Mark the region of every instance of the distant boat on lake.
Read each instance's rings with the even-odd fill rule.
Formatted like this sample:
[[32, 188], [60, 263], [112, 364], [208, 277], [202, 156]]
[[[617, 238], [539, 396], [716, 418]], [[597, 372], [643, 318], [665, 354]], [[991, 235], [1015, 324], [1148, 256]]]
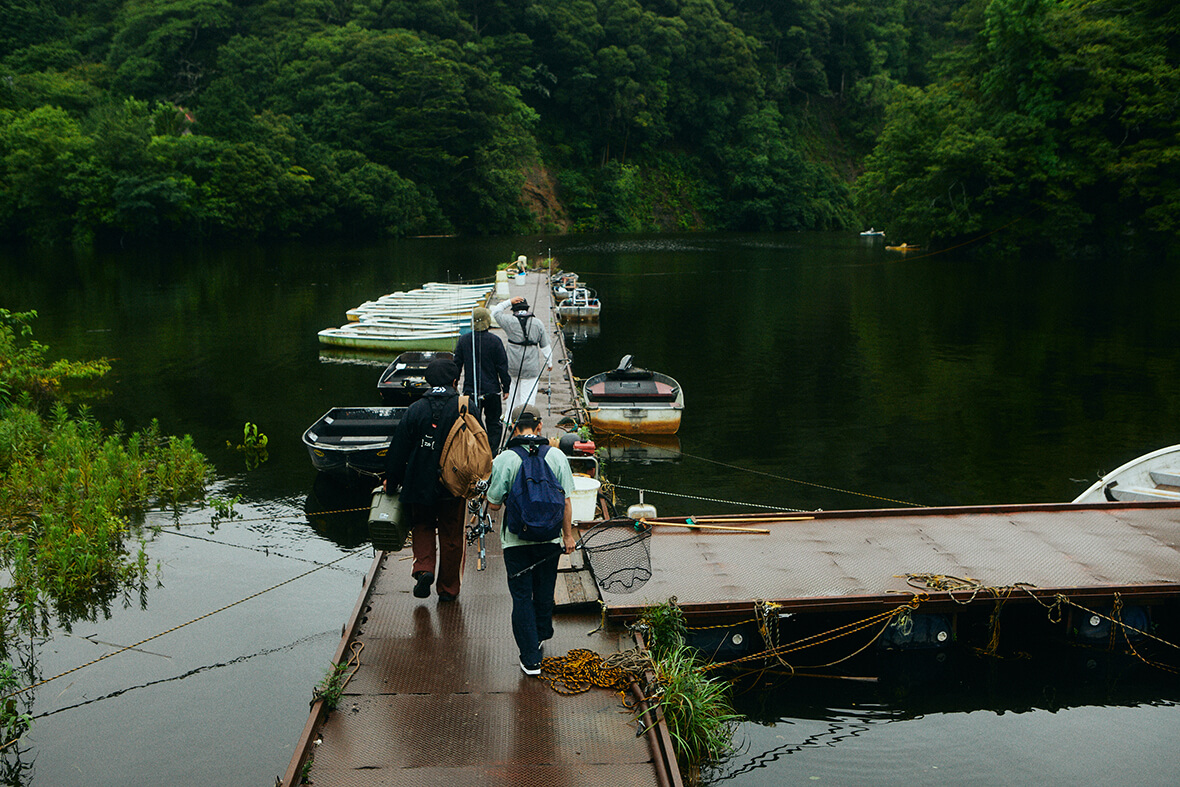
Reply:
[[859, 236], [866, 237], [884, 237], [884, 231], [873, 229], [875, 228], [870, 227], [869, 229], [861, 232]]

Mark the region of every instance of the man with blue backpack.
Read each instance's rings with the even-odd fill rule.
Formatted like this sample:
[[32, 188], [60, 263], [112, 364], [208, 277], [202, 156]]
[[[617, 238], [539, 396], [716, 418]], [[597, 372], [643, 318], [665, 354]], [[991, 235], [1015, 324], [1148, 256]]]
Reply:
[[523, 672], [528, 675], [540, 675], [543, 643], [553, 636], [552, 616], [559, 555], [573, 552], [576, 544], [572, 526], [573, 477], [568, 460], [560, 450], [552, 449], [541, 433], [541, 415], [533, 405], [522, 405], [512, 412], [514, 431], [505, 448], [494, 460], [487, 495], [490, 509], [504, 508], [500, 535], [510, 594], [513, 600], [512, 626]]

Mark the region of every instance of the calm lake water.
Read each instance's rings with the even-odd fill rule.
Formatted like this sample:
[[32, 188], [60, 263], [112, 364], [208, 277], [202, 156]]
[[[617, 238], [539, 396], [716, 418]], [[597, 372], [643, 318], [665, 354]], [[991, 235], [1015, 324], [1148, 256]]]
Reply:
[[[980, 260], [948, 254], [902, 258], [854, 235], [803, 234], [444, 239], [375, 244], [153, 249], [78, 256], [68, 251], [0, 251], [0, 308], [39, 310], [36, 336], [64, 357], [114, 359], [108, 397], [92, 407], [103, 424], [142, 428], [155, 416], [166, 433], [190, 433], [219, 472], [214, 495], [240, 496], [236, 518], [213, 528], [209, 508], [150, 512], [147, 521], [166, 526], [148, 545], [160, 581], [144, 598], [121, 599], [49, 640], [26, 645], [36, 677], [47, 678], [266, 590], [263, 594], [36, 689], [31, 710], [38, 720], [17, 757], [8, 755], [0, 783], [30, 785], [270, 784], [285, 768], [307, 716], [312, 687], [325, 673], [372, 556], [364, 544], [364, 514], [331, 512], [368, 503], [316, 478], [299, 438], [305, 427], [333, 405], [376, 404], [377, 368], [321, 355], [315, 331], [344, 322], [344, 310], [377, 295], [428, 281], [485, 278], [502, 259], [548, 252], [597, 290], [605, 306], [597, 335], [573, 337], [574, 370], [581, 377], [615, 366], [622, 355], [678, 378], [687, 394], [679, 442], [652, 448], [649, 463], [615, 462], [608, 471], [631, 503], [641, 488], [663, 514], [731, 512], [755, 508], [825, 509], [1070, 500], [1104, 471], [1180, 437], [1180, 268], [1153, 259]], [[947, 665], [886, 687], [837, 681], [743, 686], [738, 755], [706, 775], [713, 784], [764, 785], [812, 781], [831, 784], [1176, 783], [1180, 719], [1176, 681], [1121, 663], [1086, 657], [1046, 667]], [[270, 460], [252, 472], [234, 449], [248, 421], [270, 437]]]

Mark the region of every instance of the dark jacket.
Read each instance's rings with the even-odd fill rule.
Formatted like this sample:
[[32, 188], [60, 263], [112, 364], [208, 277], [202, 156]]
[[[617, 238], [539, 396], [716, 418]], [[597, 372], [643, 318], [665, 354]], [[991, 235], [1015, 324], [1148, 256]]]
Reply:
[[479, 359], [478, 380], [479, 396], [498, 394], [509, 390], [511, 382], [509, 374], [507, 356], [503, 343], [500, 338], [486, 330], [472, 332], [463, 336], [457, 342], [454, 350], [455, 362], [462, 368], [463, 380], [463, 393], [474, 394], [476, 378], [475, 361]]
[[[394, 433], [386, 459], [386, 479], [391, 490], [396, 486], [401, 486], [401, 500], [404, 504], [430, 505], [440, 500], [455, 498], [440, 482], [440, 457], [447, 437], [458, 415], [458, 392], [452, 387], [434, 387], [409, 407]], [[478, 420], [478, 411], [472, 407], [472, 412]]]

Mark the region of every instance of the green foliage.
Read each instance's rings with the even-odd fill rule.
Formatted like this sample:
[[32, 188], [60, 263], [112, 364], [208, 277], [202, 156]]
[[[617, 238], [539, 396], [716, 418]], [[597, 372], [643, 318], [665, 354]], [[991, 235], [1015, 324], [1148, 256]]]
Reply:
[[[871, 222], [913, 242], [976, 236], [1018, 218], [1021, 235], [1054, 239], [1111, 234], [1173, 233], [1178, 221], [1176, 7], [1156, 0], [940, 0], [732, 3], [703, 0], [540, 0], [528, 3], [384, 0], [251, 0], [114, 0], [70, 6], [16, 0], [0, 26], [0, 227], [10, 238], [81, 243], [148, 236], [231, 237], [523, 232], [567, 215], [575, 231], [719, 228], [768, 230], [848, 228], [858, 223], [852, 205]], [[556, 176], [561, 204], [531, 211], [525, 173], [540, 169]]]
[[0, 662], [0, 696], [7, 698], [0, 700], [0, 746], [5, 746], [10, 742], [24, 735], [34, 721], [29, 707], [22, 707], [20, 698], [8, 696], [24, 688], [16, 670], [9, 662]]
[[0, 309], [0, 446], [0, 566], [10, 579], [0, 592], [0, 653], [13, 630], [35, 633], [46, 628], [51, 608], [67, 628], [77, 616], [93, 617], [95, 606], [103, 606], [121, 587], [143, 587], [148, 575], [147, 557], [142, 546], [133, 553], [127, 548], [128, 514], [156, 500], [174, 504], [201, 494], [211, 471], [205, 458], [195, 449], [191, 437], [164, 437], [156, 420], [146, 430], [126, 436], [105, 434], [84, 406], [72, 417], [61, 396], [68, 381], [98, 377], [110, 369], [106, 362], [45, 362], [47, 348], [31, 339], [33, 312], [18, 313]]
[[268, 439], [266, 435], [259, 432], [257, 426], [248, 421], [244, 426], [242, 443], [234, 446], [227, 440], [227, 446], [245, 455], [247, 470], [253, 470], [268, 459], [268, 453], [267, 449]]
[[661, 687], [659, 706], [668, 729], [678, 761], [684, 768], [719, 760], [733, 751], [732, 737], [736, 723], [742, 720], [742, 716], [733, 710], [728, 683], [721, 680], [708, 678], [702, 672], [694, 649], [683, 644], [666, 650], [656, 661], [656, 678]]
[[[978, 236], [1015, 224], [1005, 232], [1007, 242], [1047, 242], [1066, 249], [1085, 239], [1154, 233], [1173, 238], [1177, 224], [1180, 122], [1172, 108], [1180, 92], [1180, 69], [1173, 37], [1157, 3], [1141, 0], [1115, 7], [1099, 0], [983, 0], [971, 4], [963, 22], [976, 36], [951, 62], [944, 80], [920, 90], [898, 88], [889, 107], [885, 127], [856, 189], [858, 206], [878, 226], [885, 224], [894, 238], [920, 241]], [[1175, 21], [1175, 9], [1164, 13]]]
[[676, 604], [677, 599], [673, 598], [661, 604], [648, 606], [644, 610], [637, 624], [644, 632], [646, 646], [656, 661], [661, 661], [673, 652], [682, 649], [685, 642], [686, 624], [683, 612]]
[[27, 397], [34, 405], [43, 407], [53, 401], [69, 395], [71, 384], [83, 381], [90, 381], [101, 377], [110, 371], [110, 363], [104, 359], [87, 362], [79, 362], [62, 360], [51, 362], [47, 360], [48, 347], [32, 339], [32, 323], [38, 314], [34, 311], [14, 312], [0, 308], [0, 406], [22, 396]]
[[191, 438], [161, 437], [158, 424], [124, 438], [104, 434], [85, 409], [72, 418], [63, 404], [57, 404], [46, 420], [26, 408], [11, 404], [0, 419], [0, 513], [0, 562], [14, 581], [0, 591], [2, 615], [14, 615], [22, 629], [36, 630], [44, 606], [51, 604], [67, 627], [80, 608], [106, 597], [125, 584], [142, 584], [146, 579], [146, 555], [128, 553], [124, 543], [128, 513], [158, 499], [174, 504], [202, 492], [210, 469], [205, 458], [193, 448]]
[[335, 710], [343, 693], [344, 686], [347, 680], [347, 672], [349, 665], [346, 661], [338, 664], [332, 662], [326, 675], [313, 691], [313, 696], [324, 701], [325, 708], [329, 711]]

